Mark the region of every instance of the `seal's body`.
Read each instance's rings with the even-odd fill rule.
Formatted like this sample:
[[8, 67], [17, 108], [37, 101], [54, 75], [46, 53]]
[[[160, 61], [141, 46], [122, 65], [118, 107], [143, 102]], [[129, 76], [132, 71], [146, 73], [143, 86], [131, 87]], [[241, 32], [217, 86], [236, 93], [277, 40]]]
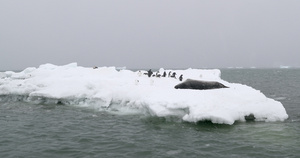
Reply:
[[188, 79], [187, 80], [179, 84], [174, 87], [176, 89], [192, 89], [201, 90], [212, 89], [225, 88], [229, 88], [224, 85], [218, 82], [212, 81], [204, 81]]

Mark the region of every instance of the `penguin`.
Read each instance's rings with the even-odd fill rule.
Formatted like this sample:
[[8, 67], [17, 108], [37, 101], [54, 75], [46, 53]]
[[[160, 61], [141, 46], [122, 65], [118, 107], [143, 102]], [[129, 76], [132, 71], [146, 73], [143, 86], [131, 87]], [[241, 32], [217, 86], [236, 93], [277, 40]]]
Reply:
[[148, 71], [148, 77], [151, 77], [153, 73], [151, 69]]
[[166, 77], [166, 73], [165, 70], [162, 76], [162, 77]]
[[179, 78], [180, 81], [184, 80], [183, 79], [183, 75], [181, 74]]
[[176, 79], [176, 72], [173, 72], [171, 76], [172, 77]]

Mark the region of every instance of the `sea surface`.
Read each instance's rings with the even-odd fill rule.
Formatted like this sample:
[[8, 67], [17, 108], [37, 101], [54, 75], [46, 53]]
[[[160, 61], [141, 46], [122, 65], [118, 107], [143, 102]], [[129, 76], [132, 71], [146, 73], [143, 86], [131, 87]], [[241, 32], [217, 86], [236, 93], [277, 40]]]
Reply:
[[208, 122], [189, 123], [178, 120], [178, 118], [165, 118], [137, 115], [121, 115], [93, 109], [68, 105], [47, 105], [33, 104], [16, 101], [4, 102], [0, 102], [0, 158], [7, 158], [25, 157], [36, 158], [51, 158], [55, 157], [86, 158], [92, 157], [111, 158], [115, 157], [130, 158], [161, 158], [166, 157], [191, 158], [195, 157], [231, 158], [251, 158], [255, 157], [260, 158], [300, 158], [300, 69], [221, 69], [222, 74], [221, 78], [229, 82], [245, 84], [261, 91], [268, 97], [280, 101], [285, 107], [289, 117], [285, 122], [237, 122], [232, 125], [215, 124]]

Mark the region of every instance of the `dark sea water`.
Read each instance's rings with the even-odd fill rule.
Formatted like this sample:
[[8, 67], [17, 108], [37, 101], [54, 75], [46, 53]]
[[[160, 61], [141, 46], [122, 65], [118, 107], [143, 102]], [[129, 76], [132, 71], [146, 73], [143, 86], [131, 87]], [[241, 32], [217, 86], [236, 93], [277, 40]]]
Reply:
[[246, 84], [263, 92], [266, 96], [279, 101], [283, 104], [290, 118], [283, 122], [237, 122], [232, 125], [227, 125], [213, 124], [210, 122], [191, 123], [183, 122], [175, 118], [164, 118], [136, 115], [119, 115], [93, 109], [68, 105], [40, 105], [21, 102], [0, 102], [0, 157], [6, 158], [25, 157], [69, 157], [73, 158], [80, 157], [122, 157], [129, 158], [176, 157], [180, 158], [207, 157], [226, 158], [230, 157], [243, 158], [251, 157], [264, 158], [293, 158], [300, 157], [300, 69], [222, 69], [222, 79], [230, 82]]

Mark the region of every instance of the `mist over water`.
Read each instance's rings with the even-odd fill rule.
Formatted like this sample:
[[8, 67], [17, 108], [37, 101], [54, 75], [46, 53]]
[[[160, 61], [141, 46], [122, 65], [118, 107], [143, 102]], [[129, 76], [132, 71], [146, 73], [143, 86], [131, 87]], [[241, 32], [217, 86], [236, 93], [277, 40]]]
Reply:
[[232, 125], [213, 124], [209, 122], [187, 123], [176, 117], [152, 117], [147, 115], [137, 114], [127, 114], [121, 115], [117, 113], [90, 108], [67, 105], [47, 104], [33, 104], [15, 101], [16, 102], [1, 102], [0, 109], [0, 131], [1, 135], [0, 142], [0, 157], [129, 157], [226, 157], [299, 157], [300, 153], [298, 149], [300, 145], [300, 138], [299, 134], [300, 126], [300, 112], [299, 108], [300, 100], [300, 88], [298, 82], [300, 75], [300, 69], [221, 69], [222, 74], [221, 78], [229, 82], [246, 84], [259, 90], [269, 97], [281, 102], [286, 109], [290, 118], [283, 122], [256, 122], [252, 121], [244, 122], [237, 122]]

